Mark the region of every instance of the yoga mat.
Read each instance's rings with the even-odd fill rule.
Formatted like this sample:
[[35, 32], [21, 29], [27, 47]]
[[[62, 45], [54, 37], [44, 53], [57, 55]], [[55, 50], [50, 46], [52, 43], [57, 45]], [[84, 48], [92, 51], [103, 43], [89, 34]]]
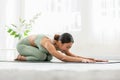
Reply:
[[23, 63], [21, 62], [26, 63], [57, 63], [62, 64], [66, 64], [70, 63], [68, 64], [72, 63], [83, 64], [111, 64], [120, 63], [120, 60], [114, 60], [116, 59], [112, 60], [108, 60], [108, 62], [99, 62], [93, 63], [89, 63], [75, 62], [69, 62], [55, 61], [22, 61], [8, 60], [0, 60], [0, 62], [18, 62]]

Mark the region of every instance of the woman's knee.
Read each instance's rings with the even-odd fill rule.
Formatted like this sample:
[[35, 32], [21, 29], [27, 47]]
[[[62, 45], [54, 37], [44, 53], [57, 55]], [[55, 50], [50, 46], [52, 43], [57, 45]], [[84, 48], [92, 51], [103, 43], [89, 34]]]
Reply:
[[16, 48], [19, 53], [21, 53], [22, 50], [22, 46], [19, 44], [17, 44]]

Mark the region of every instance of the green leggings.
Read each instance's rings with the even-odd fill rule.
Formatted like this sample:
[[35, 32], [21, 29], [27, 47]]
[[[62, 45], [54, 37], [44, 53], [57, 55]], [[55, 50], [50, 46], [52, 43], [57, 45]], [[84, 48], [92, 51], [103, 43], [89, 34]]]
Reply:
[[42, 52], [39, 48], [40, 47], [37, 47], [31, 46], [29, 42], [27, 37], [25, 38], [18, 43], [17, 46], [17, 51], [18, 51], [20, 55], [25, 56], [27, 61], [50, 61], [52, 59], [52, 55]]

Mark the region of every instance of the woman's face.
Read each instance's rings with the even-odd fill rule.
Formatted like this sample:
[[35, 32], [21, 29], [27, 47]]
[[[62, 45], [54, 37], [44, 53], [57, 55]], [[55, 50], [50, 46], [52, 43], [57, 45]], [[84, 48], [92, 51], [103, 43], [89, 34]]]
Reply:
[[73, 43], [72, 42], [68, 43], [66, 43], [62, 44], [60, 40], [59, 44], [59, 48], [61, 52], [65, 52], [69, 50], [72, 46]]

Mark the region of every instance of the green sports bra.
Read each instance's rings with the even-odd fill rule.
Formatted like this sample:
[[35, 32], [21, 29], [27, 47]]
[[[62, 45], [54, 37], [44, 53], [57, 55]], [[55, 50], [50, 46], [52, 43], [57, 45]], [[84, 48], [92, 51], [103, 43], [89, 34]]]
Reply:
[[50, 54], [40, 43], [42, 39], [43, 38], [47, 36], [43, 35], [37, 35], [37, 36], [34, 42], [35, 44], [39, 49], [42, 53]]

